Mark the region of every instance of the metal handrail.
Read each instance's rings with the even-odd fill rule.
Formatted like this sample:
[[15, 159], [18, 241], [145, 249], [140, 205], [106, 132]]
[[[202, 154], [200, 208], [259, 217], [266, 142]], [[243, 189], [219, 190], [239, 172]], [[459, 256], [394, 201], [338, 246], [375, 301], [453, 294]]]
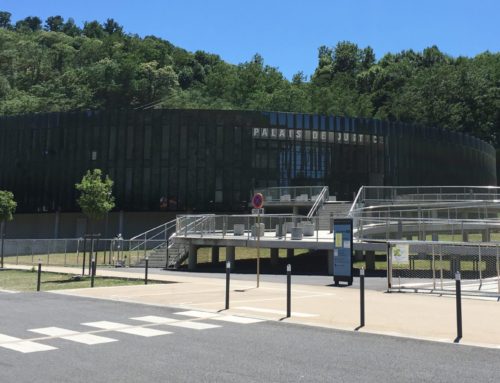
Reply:
[[355, 209], [355, 207], [358, 203], [358, 201], [360, 198], [361, 194], [364, 190], [365, 186], [361, 186], [354, 200], [348, 213], [348, 217], [352, 217], [352, 214]]
[[160, 228], [162, 228], [166, 225], [173, 224], [175, 224], [176, 220], [175, 219], [170, 221], [169, 221], [158, 226], [148, 230], [135, 236], [130, 238], [130, 240], [136, 240], [145, 235]]
[[328, 188], [326, 185], [321, 191], [306, 217], [309, 219], [313, 217], [315, 214], [318, 208], [323, 205], [325, 198], [327, 198], [328, 192]]
[[[142, 239], [140, 237], [144, 236], [144, 241], [140, 242], [135, 246], [130, 249], [132, 251], [137, 250], [144, 246], [147, 242], [148, 241], [154, 240], [160, 235], [166, 233], [173, 227], [175, 227], [176, 221], [177, 220], [173, 220], [165, 223], [149, 230], [136, 236], [131, 238], [130, 241], [136, 241]], [[161, 229], [160, 231], [151, 237], [147, 238], [147, 234], [159, 229]], [[167, 237], [164, 241], [168, 241]]]
[[[325, 186], [282, 186], [278, 187], [273, 187], [257, 189], [254, 190], [255, 193], [259, 192], [264, 195], [264, 199], [271, 203], [276, 203], [305, 202], [313, 202], [312, 198], [316, 193], [320, 194]], [[281, 200], [281, 198], [289, 193], [290, 200]], [[307, 195], [307, 199], [297, 199], [303, 194]], [[283, 194], [284, 191], [287, 194]]]

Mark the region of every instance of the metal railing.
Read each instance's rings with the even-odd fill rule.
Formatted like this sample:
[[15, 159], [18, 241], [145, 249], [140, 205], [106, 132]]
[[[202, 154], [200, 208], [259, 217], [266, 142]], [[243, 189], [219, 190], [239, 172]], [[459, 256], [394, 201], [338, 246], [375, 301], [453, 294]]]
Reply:
[[328, 187], [324, 186], [321, 192], [315, 200], [314, 204], [311, 208], [307, 215], [307, 218], [310, 219], [315, 215], [317, 210], [324, 204], [324, 202], [328, 200]]
[[[176, 220], [174, 219], [140, 234], [135, 236], [130, 239], [132, 241], [136, 241], [137, 243], [131, 250], [143, 249], [144, 253], [145, 257], [147, 250], [154, 250], [162, 246], [171, 241], [171, 237], [175, 234], [175, 230]], [[157, 244], [158, 239], [159, 240], [163, 241], [159, 244]]]
[[492, 186], [394, 186], [361, 186], [353, 203], [353, 208], [360, 204], [367, 206], [374, 204], [380, 205], [383, 201], [392, 203], [405, 202], [405, 203], [436, 202], [471, 201], [491, 201], [500, 202], [500, 187]]
[[288, 187], [273, 187], [260, 189], [256, 189], [254, 193], [262, 193], [266, 204], [271, 203], [283, 204], [290, 203], [315, 203], [315, 202], [323, 192], [326, 187], [326, 201], [328, 198], [328, 186], [290, 186]]
[[391, 241], [389, 254], [387, 258], [388, 280], [388, 289], [392, 291], [399, 291], [403, 290], [421, 292], [454, 293], [455, 285], [454, 279], [456, 271], [460, 271], [462, 278], [462, 288], [465, 293], [475, 295], [500, 297], [500, 243], [489, 243], [471, 244], [455, 242], [443, 242], [437, 243], [417, 241]]
[[[97, 265], [110, 267], [121, 266], [132, 266], [139, 262], [144, 256], [144, 252], [138, 245], [142, 240], [127, 240], [119, 238], [97, 239], [72, 238], [70, 239], [4, 239], [4, 262], [7, 268], [9, 264], [20, 265], [37, 265], [39, 258], [44, 265], [82, 267], [85, 256], [86, 270], [93, 256]], [[152, 249], [166, 242], [162, 239], [158, 240], [153, 240], [148, 244]]]
[[[425, 240], [429, 234], [434, 240], [441, 235], [450, 236], [455, 240], [455, 236], [459, 231], [466, 242], [469, 234], [473, 236], [481, 235], [484, 230], [495, 233], [498, 229], [500, 224], [500, 209], [499, 188], [494, 187], [368, 187], [363, 186], [358, 192], [349, 212], [349, 216], [353, 219], [357, 239], [364, 239], [382, 238], [387, 239], [400, 239], [415, 235], [421, 240]], [[486, 234], [485, 241], [489, 241], [490, 234]]]
[[256, 238], [258, 233], [257, 224], [258, 219], [263, 231], [265, 236], [260, 238], [271, 239], [277, 239], [285, 241], [298, 241], [292, 238], [292, 228], [301, 228], [300, 232], [304, 241], [332, 241], [332, 235], [330, 230], [320, 230], [320, 216], [314, 216], [310, 218], [301, 215], [281, 214], [263, 214], [258, 218], [257, 215], [179, 215], [177, 218], [177, 229], [176, 238], [219, 238], [224, 239], [230, 237], [237, 239], [249, 239]]

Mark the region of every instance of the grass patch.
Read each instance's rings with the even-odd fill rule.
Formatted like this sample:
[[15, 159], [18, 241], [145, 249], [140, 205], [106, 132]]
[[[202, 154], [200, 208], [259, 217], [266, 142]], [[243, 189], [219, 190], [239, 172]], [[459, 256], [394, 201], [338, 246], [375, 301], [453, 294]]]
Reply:
[[[235, 247], [235, 261], [240, 260], [257, 259], [257, 248], [240, 247]], [[199, 248], [197, 254], [198, 263], [207, 263], [211, 262], [211, 248]], [[270, 258], [270, 253], [271, 253], [269, 248], [260, 248], [260, 259]], [[219, 247], [219, 261], [222, 262], [226, 261], [226, 247]], [[279, 258], [287, 258], [287, 249], [279, 249]], [[299, 255], [303, 254], [308, 253], [308, 249], [295, 249], [294, 255]]]
[[[37, 275], [37, 271], [11, 270], [0, 270], [0, 289], [20, 291], [36, 291]], [[73, 280], [73, 275], [69, 274], [42, 272], [41, 277], [41, 291], [82, 288], [86, 288], [90, 287], [90, 276], [82, 276], [80, 280]], [[137, 285], [144, 284], [143, 280], [119, 278], [95, 277], [94, 284], [95, 287], [105, 287], [116, 286]]]

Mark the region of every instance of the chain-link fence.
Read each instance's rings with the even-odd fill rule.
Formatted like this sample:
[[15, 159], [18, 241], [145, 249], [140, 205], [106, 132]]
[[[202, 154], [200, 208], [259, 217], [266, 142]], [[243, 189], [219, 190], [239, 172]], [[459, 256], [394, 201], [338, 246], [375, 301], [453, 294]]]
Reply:
[[164, 240], [126, 240], [119, 238], [108, 239], [94, 238], [77, 238], [75, 239], [4, 239], [3, 249], [4, 264], [27, 265], [37, 265], [40, 260], [44, 265], [55, 266], [83, 266], [84, 262], [87, 270], [93, 256], [98, 266], [133, 266], [137, 264], [157, 248], [164, 244]]
[[430, 291], [435, 292], [454, 292], [455, 288], [454, 278], [456, 271], [460, 271], [462, 278], [462, 288], [464, 293], [482, 295], [500, 296], [500, 245], [493, 243], [470, 244], [464, 243], [442, 242], [438, 243], [418, 241], [399, 241], [390, 243], [390, 255], [388, 259], [388, 286], [390, 290]]

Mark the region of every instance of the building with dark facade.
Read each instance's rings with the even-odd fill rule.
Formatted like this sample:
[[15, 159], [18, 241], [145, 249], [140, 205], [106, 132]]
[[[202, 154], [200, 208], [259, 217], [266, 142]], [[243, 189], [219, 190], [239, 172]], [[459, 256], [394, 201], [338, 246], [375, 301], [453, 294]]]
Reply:
[[[354, 192], [362, 185], [496, 185], [496, 153], [492, 146], [476, 138], [460, 133], [435, 128], [369, 119], [306, 114], [250, 111], [172, 110], [111, 110], [8, 116], [0, 117], [0, 189], [12, 190], [18, 203], [17, 213], [27, 222], [37, 215], [79, 213], [74, 185], [89, 168], [100, 168], [115, 181], [116, 212], [136, 213], [138, 218], [127, 234], [139, 231], [166, 220], [167, 213], [186, 212], [239, 212], [248, 210], [248, 200], [254, 188], [281, 186], [326, 185], [337, 199], [351, 200]], [[110, 233], [123, 230], [123, 216], [117, 219]], [[72, 227], [64, 236], [75, 236], [79, 223], [66, 223]], [[58, 226], [54, 235], [62, 235]], [[84, 218], [74, 215], [73, 221]]]

